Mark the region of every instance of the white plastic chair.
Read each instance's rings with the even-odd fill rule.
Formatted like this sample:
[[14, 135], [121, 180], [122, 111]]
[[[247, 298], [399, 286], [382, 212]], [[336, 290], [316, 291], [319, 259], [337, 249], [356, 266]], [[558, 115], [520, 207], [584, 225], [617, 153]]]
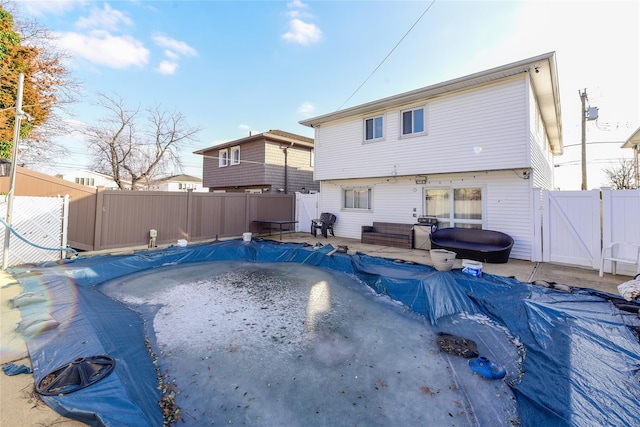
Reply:
[[637, 264], [638, 266], [637, 273], [640, 273], [640, 246], [639, 244], [624, 242], [614, 242], [602, 249], [601, 264], [599, 274], [602, 278], [605, 261], [610, 261], [612, 274], [616, 275], [616, 267], [618, 262], [630, 264]]

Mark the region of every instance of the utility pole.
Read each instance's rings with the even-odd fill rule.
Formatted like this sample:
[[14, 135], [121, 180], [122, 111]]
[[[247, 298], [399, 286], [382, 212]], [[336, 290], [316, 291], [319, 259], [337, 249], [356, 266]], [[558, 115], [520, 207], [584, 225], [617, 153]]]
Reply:
[[[18, 76], [17, 94], [15, 112], [14, 133], [12, 153], [9, 189], [7, 196], [7, 201], [6, 222], [10, 227], [12, 223], [12, 216], [15, 184], [16, 180], [18, 147], [20, 135], [20, 128], [21, 120], [25, 114], [22, 110], [23, 94], [24, 76], [21, 72]], [[2, 264], [2, 269], [6, 271], [9, 259], [10, 230], [7, 226], [5, 230]]]
[[581, 190], [587, 190], [587, 180], [586, 157], [586, 118], [587, 120], [586, 111], [587, 93], [585, 88], [582, 92], [578, 91], [581, 99], [581, 130], [582, 134], [581, 138], [582, 150], [581, 156], [582, 176], [582, 181]]

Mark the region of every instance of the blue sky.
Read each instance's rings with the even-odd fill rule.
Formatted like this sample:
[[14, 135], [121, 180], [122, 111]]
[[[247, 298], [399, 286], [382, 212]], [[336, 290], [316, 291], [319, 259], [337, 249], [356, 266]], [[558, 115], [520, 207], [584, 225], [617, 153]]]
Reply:
[[[93, 105], [98, 92], [121, 95], [131, 107], [157, 105], [183, 113], [191, 124], [202, 128], [197, 141], [184, 147], [182, 158], [186, 173], [201, 176], [201, 157], [190, 154], [196, 150], [247, 136], [249, 131], [262, 132], [273, 128], [313, 137], [313, 130], [298, 124], [300, 120], [441, 82], [552, 51], [556, 51], [561, 95], [565, 155], [556, 159], [557, 184], [564, 189], [580, 189], [580, 147], [571, 145], [580, 143], [580, 99], [577, 91], [587, 88], [591, 106], [599, 107], [599, 123], [589, 122], [588, 130], [589, 187], [603, 185], [600, 171], [612, 158], [631, 157], [631, 150], [618, 150], [619, 144], [594, 144], [606, 141], [625, 141], [640, 125], [640, 4], [636, 1], [326, 1], [113, 1], [19, 0], [21, 15], [32, 17], [57, 34], [58, 44], [74, 57], [68, 66], [83, 86], [83, 100], [73, 107], [75, 115], [69, 120], [92, 123], [102, 115]], [[83, 142], [77, 138], [67, 138], [74, 159], [61, 161], [60, 168], [85, 167]]]

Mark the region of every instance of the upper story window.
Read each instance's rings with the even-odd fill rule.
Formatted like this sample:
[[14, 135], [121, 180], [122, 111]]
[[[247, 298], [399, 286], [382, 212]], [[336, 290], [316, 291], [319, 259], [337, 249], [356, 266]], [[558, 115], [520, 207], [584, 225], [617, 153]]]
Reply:
[[238, 146], [231, 148], [231, 165], [236, 165], [240, 164], [240, 147]]
[[415, 109], [405, 110], [401, 112], [401, 121], [402, 135], [410, 135], [422, 133], [425, 131], [425, 111], [424, 107], [416, 108]]
[[364, 127], [365, 141], [369, 141], [381, 139], [383, 138], [383, 116], [375, 116], [377, 117], [366, 118], [364, 121]]
[[219, 161], [219, 167], [224, 167], [228, 166], [228, 160], [229, 162], [228, 155], [228, 150], [226, 149], [219, 151], [219, 157], [218, 155]]

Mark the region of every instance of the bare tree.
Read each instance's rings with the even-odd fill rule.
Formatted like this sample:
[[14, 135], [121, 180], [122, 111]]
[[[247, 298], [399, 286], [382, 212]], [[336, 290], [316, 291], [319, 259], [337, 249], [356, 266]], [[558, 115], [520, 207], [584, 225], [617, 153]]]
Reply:
[[608, 183], [615, 189], [621, 190], [622, 189], [632, 189], [636, 188], [633, 184], [634, 176], [634, 167], [633, 160], [629, 159], [620, 159], [618, 166], [603, 169], [608, 179]]
[[127, 107], [122, 97], [99, 94], [98, 104], [107, 111], [106, 115], [98, 124], [89, 126], [86, 133], [93, 156], [93, 168], [112, 177], [121, 190], [129, 187], [135, 189], [141, 182], [147, 184], [170, 165], [180, 170], [179, 146], [186, 141], [194, 140], [200, 129], [189, 126], [183, 113], [165, 111], [159, 105], [146, 109]]

